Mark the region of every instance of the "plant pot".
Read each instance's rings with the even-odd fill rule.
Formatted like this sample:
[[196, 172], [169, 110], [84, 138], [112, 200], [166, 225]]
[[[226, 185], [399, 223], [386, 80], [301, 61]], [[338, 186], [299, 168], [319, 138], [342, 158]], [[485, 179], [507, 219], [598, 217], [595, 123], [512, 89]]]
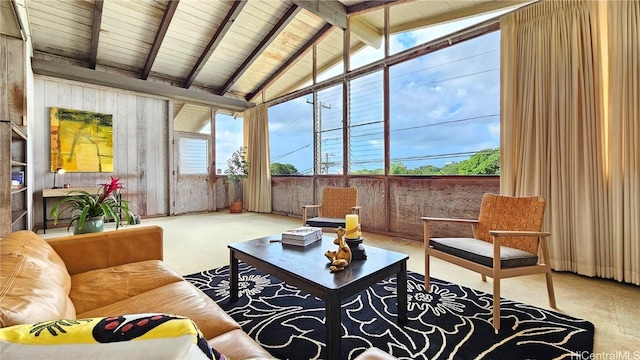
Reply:
[[232, 201], [229, 205], [229, 209], [230, 213], [241, 213], [242, 211], [242, 202], [241, 200], [239, 201]]
[[78, 222], [75, 223], [74, 230], [74, 235], [81, 234], [89, 233], [102, 232], [104, 225], [104, 216], [97, 216], [95, 217], [87, 218], [83, 225], [82, 229], [78, 229]]

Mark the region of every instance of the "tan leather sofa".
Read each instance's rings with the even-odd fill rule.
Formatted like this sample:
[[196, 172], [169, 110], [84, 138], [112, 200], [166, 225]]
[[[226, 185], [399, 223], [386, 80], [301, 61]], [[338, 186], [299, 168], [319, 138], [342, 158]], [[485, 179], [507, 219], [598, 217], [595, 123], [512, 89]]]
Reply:
[[149, 226], [99, 233], [63, 237], [44, 240], [31, 231], [18, 231], [0, 239], [0, 327], [57, 319], [84, 318], [140, 313], [167, 313], [185, 316], [194, 320], [211, 346], [231, 359], [272, 358], [261, 346], [241, 330], [241, 326], [222, 310], [216, 303], [170, 268], [163, 261], [163, 232], [161, 227]]

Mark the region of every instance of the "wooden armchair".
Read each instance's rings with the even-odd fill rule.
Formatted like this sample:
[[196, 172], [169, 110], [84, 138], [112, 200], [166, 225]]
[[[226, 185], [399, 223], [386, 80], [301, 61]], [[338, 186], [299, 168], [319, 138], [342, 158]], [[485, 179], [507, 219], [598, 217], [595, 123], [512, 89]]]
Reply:
[[[325, 228], [336, 228], [341, 227], [345, 228], [345, 215], [350, 214], [359, 214], [360, 206], [357, 205], [357, 188], [352, 187], [348, 188], [336, 188], [328, 187], [323, 189], [322, 201], [320, 205], [305, 205], [302, 207], [303, 217], [303, 226], [311, 226]], [[317, 216], [309, 218], [310, 209], [316, 209], [310, 212], [317, 212]]]
[[[425, 289], [430, 292], [429, 265], [429, 257], [433, 256], [480, 273], [484, 282], [488, 276], [493, 278], [493, 326], [497, 331], [500, 327], [500, 279], [545, 272], [550, 306], [556, 308], [548, 250], [546, 239], [551, 233], [541, 231], [545, 206], [545, 200], [540, 197], [512, 197], [493, 194], [484, 194], [478, 220], [471, 220], [423, 217], [425, 250]], [[437, 221], [471, 223], [474, 238], [431, 238], [429, 223]], [[537, 256], [540, 251], [542, 259]]]

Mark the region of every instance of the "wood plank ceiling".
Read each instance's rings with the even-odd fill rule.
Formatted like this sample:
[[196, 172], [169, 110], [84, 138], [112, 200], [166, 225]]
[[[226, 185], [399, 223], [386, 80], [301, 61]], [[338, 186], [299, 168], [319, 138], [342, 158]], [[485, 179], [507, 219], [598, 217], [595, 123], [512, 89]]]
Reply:
[[312, 46], [318, 42], [317, 68], [323, 69], [342, 59], [342, 34], [349, 16], [358, 16], [349, 27], [354, 35], [351, 47], [379, 46], [384, 33], [384, 18], [378, 10], [388, 4], [390, 8], [390, 33], [397, 33], [511, 6], [525, 2], [521, 0], [424, 0], [417, 1], [379, 0], [364, 1], [354, 0], [282, 0], [70, 0], [11, 0], [27, 8], [29, 36], [33, 39], [34, 58], [44, 61], [70, 64], [74, 66], [101, 71], [203, 92], [244, 101], [248, 106], [279, 97], [310, 81], [312, 77]]

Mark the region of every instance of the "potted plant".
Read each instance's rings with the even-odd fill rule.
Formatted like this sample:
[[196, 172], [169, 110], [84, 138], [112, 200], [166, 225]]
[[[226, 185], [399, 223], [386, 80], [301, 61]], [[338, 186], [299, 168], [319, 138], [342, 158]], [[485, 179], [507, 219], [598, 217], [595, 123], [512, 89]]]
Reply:
[[111, 182], [101, 185], [95, 194], [91, 194], [85, 191], [71, 191], [61, 200], [56, 203], [52, 208], [49, 215], [54, 218], [54, 224], [57, 224], [62, 214], [67, 214], [71, 220], [68, 229], [74, 224], [74, 234], [77, 234], [103, 231], [103, 225], [105, 220], [114, 220], [117, 230], [123, 221], [127, 224], [131, 224], [135, 222], [135, 216], [130, 210], [128, 201], [120, 199], [116, 196], [118, 190], [122, 188], [118, 178], [111, 177]]
[[227, 163], [227, 169], [223, 172], [227, 175], [226, 182], [234, 185], [235, 195], [232, 202], [230, 199], [229, 207], [231, 213], [238, 213], [242, 211], [242, 190], [241, 181], [248, 176], [248, 164], [245, 159], [246, 151], [246, 147], [242, 146], [232, 154]]

